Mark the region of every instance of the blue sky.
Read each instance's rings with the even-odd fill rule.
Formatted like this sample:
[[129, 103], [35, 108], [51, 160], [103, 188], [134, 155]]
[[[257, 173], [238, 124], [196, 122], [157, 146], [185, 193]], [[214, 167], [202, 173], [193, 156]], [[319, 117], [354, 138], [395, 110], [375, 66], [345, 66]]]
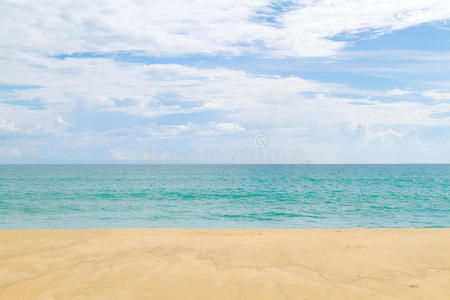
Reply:
[[159, 162], [294, 163], [450, 163], [450, 4], [445, 1], [356, 1], [346, 0], [310, 1], [152, 1], [148, 3], [137, 1], [3, 1], [0, 6], [0, 163], [155, 163]]

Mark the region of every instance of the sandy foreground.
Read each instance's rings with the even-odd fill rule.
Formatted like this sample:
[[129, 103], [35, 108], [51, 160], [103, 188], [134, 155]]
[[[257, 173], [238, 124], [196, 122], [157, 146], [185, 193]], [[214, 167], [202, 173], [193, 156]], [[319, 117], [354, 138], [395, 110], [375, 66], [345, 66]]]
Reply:
[[0, 299], [450, 299], [450, 229], [234, 229], [191, 230], [187, 229], [108, 229], [102, 230], [59, 231], [0, 231]]

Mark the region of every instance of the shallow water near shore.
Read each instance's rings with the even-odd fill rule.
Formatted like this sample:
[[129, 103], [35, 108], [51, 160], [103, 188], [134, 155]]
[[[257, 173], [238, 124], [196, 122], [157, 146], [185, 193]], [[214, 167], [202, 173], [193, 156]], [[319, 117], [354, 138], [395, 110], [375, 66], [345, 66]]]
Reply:
[[210, 228], [312, 228], [361, 227], [365, 228], [396, 227], [422, 228], [429, 227], [450, 227], [450, 165], [121, 165], [1, 165], [0, 170], [0, 229], [61, 229], [147, 227]]

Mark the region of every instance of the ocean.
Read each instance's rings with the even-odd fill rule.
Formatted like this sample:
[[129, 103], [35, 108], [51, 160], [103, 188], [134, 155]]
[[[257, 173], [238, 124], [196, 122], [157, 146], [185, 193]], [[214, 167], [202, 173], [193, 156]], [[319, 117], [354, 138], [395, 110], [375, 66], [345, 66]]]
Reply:
[[417, 228], [436, 227], [450, 227], [450, 165], [243, 165], [141, 165], [0, 165], [0, 229], [60, 229], [165, 227], [188, 228], [339, 228], [357, 227], [364, 228], [401, 227]]

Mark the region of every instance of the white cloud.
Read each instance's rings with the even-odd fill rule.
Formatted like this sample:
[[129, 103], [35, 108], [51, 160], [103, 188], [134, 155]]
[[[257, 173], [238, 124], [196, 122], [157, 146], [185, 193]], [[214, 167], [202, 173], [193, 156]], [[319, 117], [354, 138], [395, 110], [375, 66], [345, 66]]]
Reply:
[[[450, 125], [450, 118], [434, 118], [433, 115], [445, 113], [450, 109], [450, 103], [424, 103], [401, 101], [385, 103], [377, 100], [377, 92], [369, 101], [363, 95], [370, 95], [371, 91], [360, 91], [348, 88], [342, 85], [326, 84], [293, 76], [286, 77], [257, 75], [223, 68], [210, 69], [190, 67], [173, 64], [157, 64], [125, 63], [103, 58], [74, 58], [61, 60], [53, 58], [38, 58], [34, 64], [31, 60], [8, 59], [4, 57], [0, 62], [8, 72], [0, 73], [0, 81], [16, 84], [26, 84], [38, 87], [17, 90], [12, 93], [19, 100], [40, 99], [46, 109], [42, 110], [33, 110], [17, 105], [0, 104], [3, 108], [0, 112], [1, 126], [3, 131], [33, 134], [54, 132], [71, 126], [70, 119], [74, 109], [81, 106], [86, 110], [94, 112], [118, 112], [152, 118], [166, 115], [186, 114], [215, 111], [220, 113], [224, 120], [214, 119], [214, 130], [239, 130], [226, 123], [266, 127], [308, 127], [323, 124], [338, 124], [344, 122], [355, 122], [369, 126], [380, 124], [408, 124], [436, 126]], [[337, 93], [350, 94], [357, 97], [348, 98], [333, 96]], [[391, 90], [391, 95], [397, 96], [405, 95], [405, 91]]]
[[[211, 111], [234, 111], [245, 108], [247, 104], [253, 101], [278, 102], [280, 98], [298, 98], [301, 92], [315, 92], [350, 91], [347, 87], [330, 84], [324, 84], [295, 77], [263, 76], [227, 69], [204, 69], [171, 64], [154, 64], [122, 63], [103, 58], [74, 58], [61, 60], [53, 58], [11, 58], [0, 55], [0, 65], [5, 69], [0, 74], [0, 82], [12, 84], [37, 86], [33, 88], [13, 90], [13, 96], [20, 100], [29, 100], [38, 99], [53, 113], [55, 118], [71, 111], [77, 106], [81, 106], [90, 111], [99, 111], [120, 112], [154, 118], [162, 115]], [[24, 112], [28, 110], [19, 106], [13, 106], [16, 110]], [[33, 115], [43, 114], [43, 111], [29, 111]], [[12, 106], [5, 105], [9, 110], [13, 110]], [[173, 103], [167, 104], [171, 97]]]
[[385, 130], [367, 130], [366, 133], [365, 142], [369, 142], [373, 140], [379, 139], [384, 140], [392, 138], [401, 138], [405, 137], [406, 134], [398, 132], [391, 128], [389, 128]]
[[7, 160], [8, 159], [13, 159], [20, 158], [22, 155], [22, 151], [16, 147], [2, 146], [4, 147], [0, 147], [0, 160], [3, 161]]
[[[347, 46], [347, 42], [330, 39], [338, 35], [352, 35], [364, 32], [371, 32], [376, 35], [424, 23], [450, 19], [450, 2], [440, 0], [363, 0], [294, 1], [290, 9], [284, 12], [278, 12], [269, 6], [274, 2], [269, 0], [209, 1], [194, 0], [124, 1], [48, 1], [0, 1], [2, 16], [0, 23], [0, 41], [3, 49], [25, 50], [43, 55], [50, 55], [80, 52], [142, 51], [151, 55], [179, 55], [200, 53], [207, 54], [227, 53], [233, 55], [247, 53], [259, 53], [265, 55], [308, 57], [335, 55], [340, 48]], [[273, 17], [275, 24], [265, 21], [264, 16], [268, 14]]]
[[137, 161], [139, 157], [139, 153], [126, 151], [122, 150], [121, 150], [114, 149], [110, 150], [110, 155], [109, 159], [115, 161], [131, 161], [135, 162]]
[[246, 122], [252, 124], [269, 127], [274, 125], [279, 127], [300, 126], [315, 126], [337, 124], [344, 122], [353, 122], [367, 126], [372, 126], [381, 124], [386, 125], [407, 125], [446, 126], [450, 125], [450, 118], [433, 118], [433, 114], [446, 113], [450, 108], [450, 104], [444, 103], [439, 103], [434, 105], [403, 101], [392, 102], [388, 103], [374, 100], [360, 100], [341, 98], [321, 95], [314, 97], [307, 98], [297, 97], [290, 103], [289, 99], [283, 99], [283, 104], [264, 103], [255, 101], [248, 105], [246, 109], [231, 113], [233, 119], [239, 122]]
[[162, 125], [155, 123], [151, 123], [147, 125], [141, 125], [128, 128], [116, 129], [111, 130], [99, 135], [113, 137], [119, 137], [123, 136], [128, 137], [135, 137], [142, 140], [147, 138], [166, 139], [181, 138], [204, 137], [238, 133], [246, 130], [240, 124], [231, 122], [216, 122], [212, 121], [205, 124], [192, 123], [190, 122], [185, 124], [173, 125]]
[[0, 132], [9, 133], [15, 133], [19, 131], [20, 131], [16, 126], [14, 122], [11, 122], [6, 120], [0, 119]]
[[[328, 40], [338, 35], [354, 35], [362, 32], [373, 31], [372, 35], [379, 35], [388, 32], [405, 28], [423, 23], [448, 19], [450, 15], [450, 3], [445, 1], [438, 1], [402, 0], [398, 1], [382, 0], [368, 0], [364, 1], [356, 0], [330, 0], [328, 1], [303, 1], [300, 8], [280, 16], [280, 21], [284, 28], [279, 33], [279, 38], [273, 42], [283, 45], [279, 50], [282, 54], [289, 55], [293, 53], [302, 53], [306, 56], [316, 56], [314, 52], [318, 50], [318, 56], [330, 54], [343, 47], [347, 43]], [[310, 44], [314, 45], [310, 47], [305, 45]]]
[[430, 90], [423, 92], [423, 94], [424, 96], [432, 98], [436, 100], [450, 100], [450, 92], [446, 91], [434, 90]]
[[39, 111], [28, 109], [24, 107], [12, 105], [2, 104], [0, 101], [0, 136], [4, 135], [9, 136], [22, 136], [20, 135], [31, 136], [55, 134], [63, 132], [70, 124], [64, 121], [64, 119], [52, 110], [39, 110]]
[[236, 123], [228, 122], [216, 123], [218, 122], [209, 122], [207, 125], [207, 130], [202, 133], [205, 135], [215, 135], [228, 134], [240, 132], [245, 130], [246, 129]]
[[401, 96], [415, 93], [414, 91], [401, 89], [397, 88], [395, 88], [390, 90], [389, 90], [385, 93], [389, 96]]

